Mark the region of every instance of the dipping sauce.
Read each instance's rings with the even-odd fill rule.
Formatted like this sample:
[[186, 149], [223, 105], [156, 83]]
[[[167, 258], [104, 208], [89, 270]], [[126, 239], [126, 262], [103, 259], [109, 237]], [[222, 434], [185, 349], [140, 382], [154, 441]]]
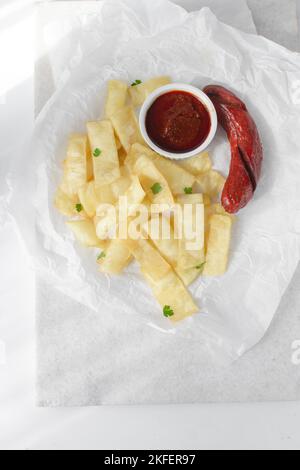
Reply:
[[186, 153], [194, 150], [205, 142], [211, 130], [211, 120], [209, 112], [204, 104], [195, 96], [189, 92], [181, 91], [174, 91], [161, 95], [151, 106], [146, 116], [146, 129], [150, 138], [157, 146], [163, 150], [175, 153]]

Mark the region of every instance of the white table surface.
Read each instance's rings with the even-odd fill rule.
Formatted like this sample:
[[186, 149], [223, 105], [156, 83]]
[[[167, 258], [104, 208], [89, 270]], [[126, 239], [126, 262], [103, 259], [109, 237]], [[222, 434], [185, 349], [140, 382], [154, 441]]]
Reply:
[[[0, 346], [0, 449], [128, 449], [132, 448], [209, 449], [300, 449], [300, 403], [287, 403], [178, 406], [108, 407], [84, 409], [37, 409], [34, 405], [35, 346], [34, 341], [34, 277], [28, 266], [25, 252], [8, 221], [6, 227], [0, 231], [0, 244], [1, 264], [0, 277], [1, 285]], [[31, 0], [2, 0], [0, 8], [0, 52], [4, 62], [0, 85], [0, 91], [6, 91], [5, 98], [0, 101], [1, 126], [0, 137], [2, 144], [0, 152], [1, 164], [0, 188], [3, 188], [3, 175], [9, 160], [18, 149], [18, 143], [31, 131], [33, 123], [33, 60], [31, 43], [33, 31], [32, 20], [26, 6]], [[3, 353], [3, 343], [6, 350], [6, 358]], [[16, 59], [11, 61], [13, 55]]]

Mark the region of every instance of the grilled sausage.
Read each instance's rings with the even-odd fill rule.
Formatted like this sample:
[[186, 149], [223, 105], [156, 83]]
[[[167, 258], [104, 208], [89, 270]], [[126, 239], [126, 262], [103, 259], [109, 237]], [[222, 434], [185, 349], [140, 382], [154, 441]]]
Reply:
[[231, 148], [231, 162], [229, 175], [224, 187], [222, 195], [222, 205], [227, 212], [232, 214], [237, 212], [246, 206], [253, 196], [260, 178], [263, 159], [263, 150], [259, 134], [255, 123], [248, 111], [246, 105], [236, 96], [228, 90], [220, 86], [211, 85], [205, 88], [204, 91], [212, 101], [216, 109], [219, 122], [227, 133]]

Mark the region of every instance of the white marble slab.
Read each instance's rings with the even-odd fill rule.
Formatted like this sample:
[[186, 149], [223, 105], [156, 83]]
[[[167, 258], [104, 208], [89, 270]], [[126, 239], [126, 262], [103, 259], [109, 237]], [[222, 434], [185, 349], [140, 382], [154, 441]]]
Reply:
[[[148, 384], [148, 393], [132, 401], [130, 390], [131, 377], [122, 377], [119, 367], [118, 356], [123, 353], [126, 357], [126, 348], [131, 337], [130, 347], [141, 351], [143, 343], [147, 341], [148, 349], [152, 345], [154, 357], [162, 357], [162, 349], [167, 346], [160, 333], [142, 327], [129, 320], [126, 331], [119, 330], [113, 322], [109, 329], [102, 335], [101, 322], [87, 309], [62, 296], [48, 287], [46, 283], [38, 281], [38, 318], [43, 317], [43, 321], [38, 322], [38, 327], [43, 324], [43, 329], [38, 330], [39, 357], [38, 362], [38, 401], [41, 406], [59, 406], [137, 403], [233, 402], [283, 400], [298, 400], [300, 396], [300, 369], [292, 363], [292, 346], [295, 340], [300, 338], [299, 314], [300, 308], [300, 294], [297, 288], [300, 278], [300, 270], [285, 296], [275, 319], [267, 335], [259, 345], [235, 364], [217, 376], [202, 375], [195, 364], [183, 369], [179, 377], [157, 377], [153, 374], [149, 377], [149, 369], [153, 370], [153, 358], [143, 358], [132, 365], [132, 378], [139, 376], [141, 385]], [[250, 0], [259, 31], [277, 40], [281, 38], [293, 48], [296, 44], [296, 17], [290, 7], [295, 8], [295, 1], [288, 1], [288, 10], [281, 10], [277, 0], [272, 1], [274, 10], [269, 1], [259, 2]], [[74, 361], [84, 367], [84, 358], [92, 354], [99, 359], [99, 380], [95, 383], [87, 383], [85, 389], [75, 389], [71, 378], [70, 364]], [[52, 93], [51, 85], [55, 87], [55, 79], [51, 84], [49, 76], [50, 66], [47, 55], [37, 65], [37, 108], [38, 110]], [[40, 17], [46, 22], [53, 16], [58, 20], [70, 15], [74, 18], [76, 3], [71, 2], [67, 4], [50, 4]], [[87, 340], [84, 357], [74, 344], [69, 345], [64, 357], [60, 357], [61, 349], [59, 345], [64, 343], [70, 326], [78, 336], [84, 329]], [[184, 395], [176, 396], [176, 382], [184, 380], [186, 373], [195, 375], [195, 384], [193, 389], [188, 389]], [[245, 21], [238, 24], [253, 31], [253, 25], [248, 23], [251, 19], [250, 13], [237, 9]], [[53, 334], [52, 348], [44, 350], [44, 339]], [[187, 6], [190, 10], [195, 8], [195, 1], [176, 0], [176, 2]], [[113, 341], [116, 345], [116, 355], [110, 357], [106, 353]], [[96, 8], [95, 2], [81, 2], [80, 9], [84, 7]], [[110, 399], [110, 390], [121, 390], [117, 398]], [[221, 8], [219, 0], [213, 0], [216, 9]], [[229, 12], [225, 10], [223, 21]], [[130, 364], [125, 362], [126, 368], [130, 368]], [[64, 390], [63, 397], [60, 390]], [[45, 69], [45, 63], [49, 68]]]

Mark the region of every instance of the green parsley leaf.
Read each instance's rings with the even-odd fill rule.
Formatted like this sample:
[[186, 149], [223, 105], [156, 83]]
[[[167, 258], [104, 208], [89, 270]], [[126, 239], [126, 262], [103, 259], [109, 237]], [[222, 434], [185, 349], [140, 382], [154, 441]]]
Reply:
[[190, 195], [188, 194], [193, 194], [193, 188], [191, 187], [185, 187], [184, 190], [185, 194]]
[[82, 204], [76, 204], [76, 211], [79, 213], [83, 211], [83, 207]]
[[196, 266], [196, 269], [201, 271], [202, 272], [206, 263], [207, 262], [205, 262], [201, 264]]
[[138, 85], [142, 84], [142, 81], [140, 80], [135, 80], [137, 81], [133, 82], [131, 86], [133, 87]]
[[99, 148], [96, 148], [93, 153], [93, 156], [97, 158], [98, 157], [100, 156], [102, 152], [101, 151]]
[[171, 308], [171, 307], [166, 305], [163, 310], [163, 312], [164, 316], [168, 318], [169, 317], [174, 316], [174, 312]]
[[160, 183], [155, 183], [151, 188], [152, 191], [154, 195], [156, 195], [160, 193], [163, 189]]
[[97, 258], [97, 261], [99, 261], [104, 258], [106, 257], [106, 253], [105, 252], [101, 252]]

